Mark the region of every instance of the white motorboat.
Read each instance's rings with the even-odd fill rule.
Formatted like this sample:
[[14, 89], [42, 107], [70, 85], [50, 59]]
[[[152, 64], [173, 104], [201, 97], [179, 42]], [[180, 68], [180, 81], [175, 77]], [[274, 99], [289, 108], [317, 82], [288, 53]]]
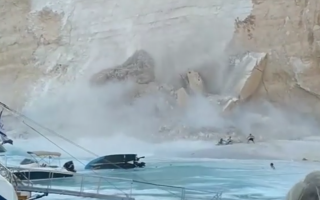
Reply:
[[[26, 152], [32, 157], [30, 158], [26, 158], [20, 162], [20, 167], [9, 167], [16, 176], [21, 180], [43, 180], [47, 179], [58, 178], [73, 177], [74, 173], [76, 173], [73, 162], [71, 161], [66, 162], [62, 167], [55, 165], [51, 165], [52, 158], [60, 158], [61, 153], [57, 152], [39, 151], [34, 151], [30, 152]], [[45, 160], [49, 160], [46, 163]], [[60, 164], [60, 159], [59, 162]]]

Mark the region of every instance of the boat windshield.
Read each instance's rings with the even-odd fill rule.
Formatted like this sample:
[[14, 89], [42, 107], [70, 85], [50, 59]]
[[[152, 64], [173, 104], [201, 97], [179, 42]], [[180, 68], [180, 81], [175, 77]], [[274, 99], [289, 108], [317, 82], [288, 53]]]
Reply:
[[31, 159], [26, 158], [20, 162], [20, 165], [24, 165], [31, 164], [35, 163], [35, 161]]

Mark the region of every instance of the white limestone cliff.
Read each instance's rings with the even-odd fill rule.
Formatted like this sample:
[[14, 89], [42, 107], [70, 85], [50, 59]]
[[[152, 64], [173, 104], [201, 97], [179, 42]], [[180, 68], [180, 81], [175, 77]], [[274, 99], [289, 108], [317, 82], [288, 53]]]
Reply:
[[303, 0], [287, 1], [270, 0], [272, 1], [255, 0], [253, 9], [250, 15], [244, 20], [236, 20], [236, 28], [233, 40], [230, 44], [231, 49], [242, 47], [249, 51], [269, 53], [265, 70], [263, 77], [263, 83], [255, 94], [253, 98], [264, 99], [288, 107], [293, 110], [298, 110], [302, 112], [319, 116], [320, 110], [320, 102], [317, 94], [319, 90], [318, 78], [319, 76], [319, 55], [320, 33], [318, 29], [320, 22], [320, 2], [316, 0], [301, 1]]
[[[5, 0], [0, 3], [1, 21], [7, 22], [0, 25], [1, 36], [0, 41], [1, 46], [0, 67], [1, 72], [0, 85], [2, 92], [2, 100], [15, 107], [21, 107], [28, 98], [40, 95], [44, 91], [60, 87], [64, 82], [73, 80], [84, 73], [98, 71], [107, 63], [107, 67], [117, 66], [139, 49], [143, 49], [155, 56], [160, 47], [162, 53], [175, 54], [175, 49], [170, 50], [170, 46], [177, 46], [186, 44], [185, 41], [189, 41], [189, 46], [184, 46], [184, 53], [193, 49], [201, 49], [202, 42], [197, 42], [202, 38], [208, 38], [208, 31], [203, 31], [207, 26], [213, 37], [221, 37], [221, 42], [213, 45], [224, 46], [232, 37], [234, 26], [233, 22], [236, 17], [245, 18], [251, 10], [252, 1], [242, 0], [235, 3], [231, 0], [220, 2], [203, 0], [199, 1], [189, 1], [177, 2], [172, 0], [157, 2], [152, 2], [144, 0], [133, 1], [85, 1], [27, 0], [22, 2], [15, 0], [10, 1]], [[182, 71], [176, 71], [170, 63], [165, 70], [156, 69], [157, 78], [170, 80]], [[213, 21], [229, 31], [224, 33], [217, 33], [215, 27], [209, 26]], [[193, 57], [189, 56], [188, 60], [202, 60], [197, 54]], [[171, 74], [166, 73], [169, 68], [173, 70]], [[206, 40], [208, 48], [212, 45]], [[195, 35], [198, 39], [192, 42]], [[181, 63], [186, 68], [187, 63]], [[143, 82], [146, 77], [142, 77]]]
[[[168, 44], [162, 52], [168, 52], [171, 46], [178, 43], [185, 44], [190, 40], [190, 47], [180, 49], [185, 52], [197, 47], [195, 42], [204, 37], [219, 37], [222, 39], [213, 44], [207, 43], [208, 46], [214, 46], [218, 49], [229, 45], [224, 52], [237, 54], [244, 51], [251, 52], [239, 62], [246, 63], [244, 69], [229, 88], [233, 96], [228, 105], [238, 101], [234, 99], [255, 101], [261, 99], [275, 103], [288, 106], [298, 111], [320, 115], [319, 85], [320, 19], [320, 4], [318, 0], [297, 0], [293, 1], [277, 0], [246, 0], [236, 1], [232, 0], [218, 1], [199, 0], [181, 1], [168, 0], [159, 2], [143, 0], [134, 1], [86, 1], [82, 0], [76, 1], [30, 0], [21, 1], [15, 0], [5, 0], [0, 2], [0, 20], [6, 22], [0, 25], [0, 88], [2, 92], [2, 100], [20, 108], [33, 92], [35, 86], [43, 90], [54, 87], [47, 85], [54, 80], [59, 82], [71, 81], [84, 73], [89, 67], [91, 73], [101, 69], [101, 63], [108, 63], [106, 68], [116, 66], [123, 62], [137, 50], [142, 49], [156, 57], [157, 50], [153, 47], [163, 43]], [[171, 64], [162, 63], [163, 70], [159, 68], [154, 69], [154, 73], [140, 74], [136, 81], [144, 85], [155, 80], [172, 80], [182, 73], [186, 73], [191, 64], [187, 61], [194, 61], [193, 66], [198, 64], [195, 60], [207, 60], [210, 55], [205, 55], [205, 49], [193, 58], [177, 64], [184, 65], [185, 69], [180, 71]], [[206, 79], [201, 69], [194, 71], [199, 73], [203, 80], [189, 77], [191, 90], [206, 94]], [[206, 35], [197, 25], [212, 27], [210, 34]], [[220, 34], [214, 25], [220, 22], [219, 30], [227, 30]], [[185, 100], [187, 91], [180, 90], [181, 94]], [[172, 50], [167, 54], [180, 53]], [[165, 73], [169, 68], [173, 73]], [[162, 58], [153, 58], [158, 61]]]
[[241, 102], [247, 101], [250, 97], [254, 95], [261, 85], [262, 81], [263, 74], [266, 66], [267, 60], [267, 53], [256, 53], [252, 52], [244, 56], [234, 68], [239, 68], [243, 69], [239, 71], [238, 79], [232, 80], [232, 88], [234, 96], [235, 97], [231, 98], [223, 108], [223, 112], [230, 112], [235, 106]]

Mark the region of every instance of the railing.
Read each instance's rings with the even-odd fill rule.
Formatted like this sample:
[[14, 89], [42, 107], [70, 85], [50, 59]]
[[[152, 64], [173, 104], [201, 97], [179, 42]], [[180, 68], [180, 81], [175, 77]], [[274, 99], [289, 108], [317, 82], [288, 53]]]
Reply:
[[76, 192], [80, 194], [89, 193], [93, 193], [99, 195], [112, 195], [120, 197], [129, 197], [137, 199], [144, 197], [150, 196], [155, 197], [160, 200], [163, 199], [175, 199], [188, 200], [199, 199], [216, 200], [221, 199], [222, 195], [222, 191], [207, 191], [192, 189], [176, 186], [165, 185], [134, 180], [130, 179], [111, 177], [104, 177], [80, 174], [76, 174], [73, 178], [53, 178], [42, 180], [29, 181], [24, 184], [24, 186], [47, 189], [49, 191], [51, 189], [65, 191], [71, 191]]
[[2, 176], [8, 180], [11, 184], [16, 185], [22, 184], [21, 180], [16, 177], [12, 172], [12, 171], [5, 166], [0, 163], [0, 172], [1, 176]]

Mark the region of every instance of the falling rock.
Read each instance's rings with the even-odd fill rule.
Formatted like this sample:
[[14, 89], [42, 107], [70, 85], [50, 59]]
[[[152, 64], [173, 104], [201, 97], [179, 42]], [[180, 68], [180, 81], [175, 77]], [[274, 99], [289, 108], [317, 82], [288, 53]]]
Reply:
[[188, 71], [187, 73], [187, 77], [189, 85], [190, 90], [194, 93], [203, 93], [204, 91], [204, 86], [203, 81], [199, 73], [195, 71]]
[[234, 98], [233, 98], [229, 100], [223, 108], [223, 113], [227, 113], [233, 110], [236, 105], [238, 104], [239, 100], [240, 99]]
[[237, 76], [231, 81], [227, 85], [231, 86], [227, 89], [234, 94], [234, 97], [228, 100], [228, 102], [224, 105], [223, 109], [223, 113], [232, 111], [236, 105], [247, 100], [258, 90], [260, 86], [262, 81], [263, 75], [267, 62], [267, 53], [262, 53], [250, 52], [245, 55], [235, 67], [236, 72]]
[[152, 82], [154, 79], [154, 62], [152, 58], [146, 51], [142, 50], [138, 50], [121, 65], [109, 69], [105, 69], [93, 75], [91, 79], [91, 83], [97, 84], [100, 85], [112, 80], [124, 80], [131, 79], [135, 80], [136, 83], [141, 84], [146, 84]]
[[183, 88], [179, 88], [181, 89], [178, 89], [176, 93], [177, 93], [177, 102], [179, 106], [184, 107], [188, 104], [187, 103], [189, 97], [185, 89]]
[[267, 53], [257, 53], [251, 52], [244, 56], [243, 58], [240, 62], [237, 67], [244, 68], [242, 75], [238, 83], [235, 88], [235, 91], [239, 99], [243, 101], [247, 99], [256, 92], [260, 85], [266, 65], [267, 61]]

